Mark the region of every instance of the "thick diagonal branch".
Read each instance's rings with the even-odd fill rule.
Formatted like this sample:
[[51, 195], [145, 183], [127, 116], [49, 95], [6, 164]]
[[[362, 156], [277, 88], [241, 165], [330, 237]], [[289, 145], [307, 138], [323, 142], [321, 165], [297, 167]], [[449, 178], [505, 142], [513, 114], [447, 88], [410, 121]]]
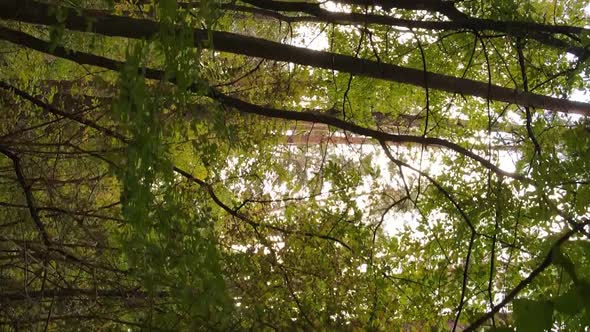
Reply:
[[[193, 29], [194, 45], [212, 48], [216, 50], [277, 61], [287, 62], [350, 73], [354, 75], [374, 78], [417, 86], [424, 87], [424, 72], [421, 70], [383, 63], [330, 52], [311, 50], [262, 39], [225, 32]], [[590, 104], [523, 92], [519, 90], [494, 85], [490, 86], [482, 82], [429, 72], [427, 75], [429, 88], [499, 101], [561, 112], [590, 115]], [[111, 15], [107, 15], [90, 10], [77, 10], [64, 8], [63, 11], [67, 18], [62, 24], [66, 29], [87, 32], [90, 25], [92, 31], [103, 35], [141, 39], [154, 37], [159, 31], [160, 26], [157, 22]], [[0, 0], [0, 18], [36, 24], [53, 25], [60, 24], [56, 17], [48, 15], [49, 5], [29, 0]], [[213, 43], [208, 43], [211, 36]]]
[[[304, 231], [292, 230], [268, 224], [255, 221], [248, 216], [240, 212], [236, 209], [233, 209], [222, 201], [216, 194], [212, 185], [194, 176], [190, 173], [178, 167], [174, 166], [173, 171], [189, 181], [197, 184], [204, 189], [214, 202], [217, 205], [232, 216], [246, 223], [256, 229], [259, 227], [270, 229], [286, 235], [294, 235], [319, 238], [337, 243], [349, 250], [352, 251], [351, 247], [341, 240], [326, 234], [320, 234]], [[124, 143], [128, 143], [131, 141], [123, 135], [103, 126], [79, 116], [70, 114], [60, 110], [38, 99], [24, 91], [17, 88], [4, 82], [0, 81], [0, 89], [10, 91], [16, 95], [49, 112], [56, 115], [63, 116], [69, 119], [94, 129], [104, 134], [109, 137], [115, 138]], [[35, 207], [34, 211], [38, 221], [38, 213], [39, 209]], [[0, 153], [4, 153], [3, 146], [0, 145]], [[45, 243], [51, 245], [51, 240]], [[67, 254], [61, 251], [59, 252], [65, 255]], [[66, 210], [58, 209], [62, 212]]]
[[[396, 143], [410, 143], [447, 148], [476, 161], [486, 168], [497, 174], [521, 180], [526, 180], [523, 176], [509, 172], [503, 170], [486, 159], [459, 145], [441, 138], [406, 135], [398, 135], [360, 126], [328, 115], [315, 112], [300, 112], [284, 110], [249, 103], [240, 99], [226, 95], [216, 89], [210, 89], [209, 96], [230, 107], [243, 113], [259, 115], [272, 118], [319, 123], [324, 124], [356, 134], [372, 138], [381, 141]], [[83, 52], [79, 52], [61, 47], [56, 47], [53, 54], [82, 64], [92, 65], [114, 70], [118, 70], [124, 66], [122, 62]], [[33, 37], [27, 34], [0, 27], [0, 39], [5, 39], [42, 52], [48, 52], [49, 43]], [[165, 76], [163, 71], [147, 68], [143, 70], [145, 77], [161, 81]], [[19, 95], [26, 98], [25, 93], [17, 89], [12, 90]], [[1, 87], [8, 89], [12, 89], [4, 83]], [[190, 87], [196, 89], [197, 87]]]
[[[266, 11], [261, 14], [288, 21], [307, 21], [332, 23], [337, 24], [374, 24], [387, 26], [434, 30], [471, 30], [480, 31], [487, 30], [500, 32], [515, 37], [524, 37], [533, 39], [545, 45], [571, 53], [582, 59], [587, 58], [590, 54], [590, 50], [555, 37], [554, 34], [570, 36], [579, 36], [585, 33], [590, 33], [590, 29], [575, 26], [553, 25], [531, 22], [509, 21], [500, 21], [488, 19], [483, 19], [465, 16], [461, 19], [450, 21], [417, 20], [398, 18], [391, 16], [362, 13], [334, 12], [321, 8], [319, 3], [274, 1], [275, 0], [241, 0], [244, 2]], [[389, 4], [393, 7], [399, 6], [403, 9], [425, 9], [421, 6], [414, 1], [403, 4], [399, 4], [393, 1]], [[285, 16], [278, 12], [299, 12], [311, 15], [307, 17]], [[221, 5], [221, 8], [230, 10], [247, 11], [247, 7], [241, 7]], [[359, 5], [360, 1], [341, 0], [336, 2]]]

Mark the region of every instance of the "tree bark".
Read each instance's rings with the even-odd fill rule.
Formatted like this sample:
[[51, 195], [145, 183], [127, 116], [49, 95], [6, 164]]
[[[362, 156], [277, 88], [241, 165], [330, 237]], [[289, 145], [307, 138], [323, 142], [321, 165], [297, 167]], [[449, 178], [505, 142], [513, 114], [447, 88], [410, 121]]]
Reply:
[[[488, 19], [482, 19], [467, 16], [459, 20], [449, 21], [430, 21], [405, 19], [382, 15], [338, 12], [329, 11], [321, 8], [319, 4], [303, 2], [290, 2], [267, 0], [242, 0], [245, 2], [274, 14], [273, 17], [290, 21], [308, 21], [341, 24], [375, 24], [396, 27], [435, 30], [472, 30], [479, 31], [490, 30], [505, 33], [513, 36], [530, 38], [548, 46], [566, 51], [575, 55], [582, 60], [590, 56], [590, 51], [582, 47], [571, 44], [561, 39], [555, 38], [552, 34], [574, 35], [579, 36], [584, 33], [590, 33], [590, 29], [580, 27], [559, 25], [553, 25], [530, 22], [507, 21], [505, 22]], [[312, 17], [300, 17], [284, 16], [274, 11], [283, 12], [300, 12], [312, 15]], [[342, 1], [335, 2], [358, 5], [357, 1]], [[231, 8], [227, 8], [231, 10], [243, 10], [243, 8]], [[403, 9], [413, 8], [409, 6]]]
[[[224, 94], [220, 91], [211, 88], [207, 95], [224, 105], [238, 110], [243, 113], [254, 114], [277, 119], [320, 123], [338, 128], [358, 135], [370, 137], [380, 142], [415, 144], [421, 144], [427, 146], [437, 146], [447, 148], [474, 160], [496, 173], [516, 179], [525, 180], [524, 176], [504, 171], [486, 159], [456, 144], [441, 138], [407, 135], [398, 135], [360, 126], [323, 113], [313, 111], [305, 112], [290, 111], [253, 104]], [[53, 53], [59, 56], [83, 64], [99, 66], [117, 71], [124, 63], [88, 53], [78, 52], [61, 47], [56, 47]], [[76, 118], [57, 110], [24, 92], [6, 83], [0, 81], [0, 88], [13, 91], [17, 95], [30, 101], [41, 108], [46, 109], [53, 113], [73, 119], [98, 130], [110, 136], [115, 137], [126, 143], [127, 139], [119, 134], [81, 118]], [[0, 39], [8, 32], [13, 35], [19, 36], [22, 44], [41, 51], [48, 48], [48, 43], [23, 33], [0, 27]], [[159, 70], [144, 68], [142, 71], [146, 78], [160, 80], [164, 79], [164, 72]], [[190, 86], [189, 89], [199, 89], [195, 86]]]
[[[465, 95], [469, 95], [493, 100], [560, 112], [590, 115], [590, 104], [578, 102], [525, 92], [518, 90], [466, 79], [409, 68], [328, 52], [312, 50], [279, 43], [263, 39], [225, 32], [193, 29], [194, 45], [232, 53], [278, 61], [288, 62], [349, 73], [355, 75], [424, 87]], [[67, 29], [85, 32], [89, 30], [89, 22], [93, 22], [89, 31], [109, 36], [144, 39], [153, 37], [159, 30], [159, 24], [152, 21], [104, 14], [89, 10], [64, 9], [67, 19], [62, 23]], [[51, 25], [59, 24], [56, 17], [48, 15], [49, 5], [29, 0], [0, 0], [0, 18], [36, 24]], [[213, 43], [206, 43], [211, 35]]]

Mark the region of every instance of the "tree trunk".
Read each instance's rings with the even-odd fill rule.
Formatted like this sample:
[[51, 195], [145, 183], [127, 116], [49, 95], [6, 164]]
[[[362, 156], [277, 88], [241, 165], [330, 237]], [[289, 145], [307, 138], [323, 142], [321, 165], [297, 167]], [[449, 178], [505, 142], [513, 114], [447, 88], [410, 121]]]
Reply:
[[[562, 99], [530, 93], [477, 81], [403, 67], [329, 52], [311, 50], [262, 39], [225, 32], [193, 29], [194, 45], [227, 52], [277, 61], [282, 61], [343, 72], [368, 77], [434, 89], [493, 100], [560, 112], [590, 115], [590, 104]], [[152, 37], [159, 32], [159, 24], [154, 21], [107, 15], [90, 10], [64, 10], [68, 17], [63, 24], [67, 29], [86, 32], [91, 21], [91, 31], [104, 35], [139, 39]], [[49, 16], [49, 5], [28, 0], [0, 0], [0, 18], [36, 24], [55, 25], [59, 23], [55, 16]], [[214, 44], [207, 43], [210, 35]]]

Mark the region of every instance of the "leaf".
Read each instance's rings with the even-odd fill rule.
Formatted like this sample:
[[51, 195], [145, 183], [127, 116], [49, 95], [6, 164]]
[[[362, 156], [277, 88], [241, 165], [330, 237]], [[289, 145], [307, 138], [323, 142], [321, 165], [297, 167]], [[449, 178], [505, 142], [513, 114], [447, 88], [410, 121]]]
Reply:
[[526, 299], [516, 299], [513, 303], [516, 327], [516, 330], [520, 332], [525, 332], [529, 331], [532, 332], [547, 331], [551, 329], [553, 321], [553, 303], [549, 301], [538, 301]]
[[555, 309], [560, 312], [565, 314], [574, 315], [580, 312], [583, 307], [583, 303], [582, 299], [578, 293], [575, 288], [572, 288], [567, 292], [561, 295], [554, 300]]
[[514, 332], [515, 330], [513, 328], [509, 327], [496, 327], [491, 329], [490, 332]]
[[553, 261], [555, 265], [562, 267], [574, 282], [577, 282], [577, 277], [575, 268], [574, 264], [562, 251], [558, 249], [555, 254], [554, 256], [554, 260]]

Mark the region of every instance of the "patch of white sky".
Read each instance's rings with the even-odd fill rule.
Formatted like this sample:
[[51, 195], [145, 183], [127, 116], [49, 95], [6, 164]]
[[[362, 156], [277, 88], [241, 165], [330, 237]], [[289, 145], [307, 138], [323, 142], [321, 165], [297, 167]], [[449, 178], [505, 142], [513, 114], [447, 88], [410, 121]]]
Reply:
[[[360, 185], [355, 188], [351, 188], [356, 199], [355, 203], [360, 210], [365, 212], [366, 218], [365, 223], [371, 225], [376, 224], [376, 220], [381, 217], [382, 207], [374, 206], [375, 201], [372, 195], [377, 191], [390, 191], [403, 188], [403, 181], [397, 171], [391, 171], [391, 162], [379, 145], [371, 144], [352, 145], [344, 144], [334, 144], [328, 146], [327, 153], [331, 156], [357, 162], [363, 157], [370, 156], [372, 167], [377, 169], [378, 177], [364, 176]], [[413, 210], [399, 211], [392, 210], [383, 217], [382, 229], [386, 235], [393, 237], [403, 231], [410, 230], [414, 240], [426, 240], [423, 227], [429, 227], [439, 223], [443, 225], [448, 216], [440, 211], [434, 211], [424, 220], [420, 214]], [[420, 147], [391, 146], [392, 153], [407, 161], [417, 163], [418, 156], [422, 155], [422, 170], [432, 176], [440, 176], [445, 170], [442, 160], [443, 155], [436, 150], [426, 150], [422, 152]], [[275, 181], [277, 174], [267, 173], [263, 180], [263, 192], [272, 200], [279, 200], [286, 197], [304, 198], [309, 196], [309, 190], [305, 188], [296, 192], [288, 192], [285, 182]], [[344, 209], [340, 210], [329, 201], [333, 187], [329, 181], [324, 181], [319, 195], [314, 198], [316, 204], [335, 213], [341, 213]], [[247, 245], [232, 245], [233, 250], [244, 252], [251, 250], [256, 253], [261, 250], [266, 254], [270, 254], [270, 249], [261, 244], [249, 244]], [[514, 162], [507, 157], [510, 151], [497, 151], [501, 167], [509, 171], [514, 171]], [[276, 236], [271, 239], [272, 249], [276, 251], [280, 263], [280, 252], [285, 245], [280, 236]], [[407, 183], [412, 186], [418, 177], [418, 173], [408, 169], [404, 169], [404, 176]], [[240, 179], [232, 189], [237, 195], [242, 195], [248, 187], [246, 181]], [[274, 220], [285, 220], [280, 208], [270, 213], [268, 222]], [[319, 167], [313, 167], [313, 162], [306, 170], [306, 178], [311, 179], [319, 171]], [[301, 148], [296, 146], [281, 147], [289, 150], [290, 153], [299, 154], [303, 153]], [[235, 169], [239, 162], [237, 158], [228, 160], [228, 169]], [[241, 167], [246, 168], [255, 164], [255, 159], [243, 161]], [[318, 157], [318, 152], [307, 152], [304, 157], [311, 158]], [[366, 264], [362, 263], [359, 267], [359, 271], [366, 271]], [[227, 171], [222, 171], [221, 178], [227, 178]], [[288, 166], [287, 171], [294, 171], [294, 166]], [[276, 157], [281, 157], [281, 151]], [[381, 256], [385, 253], [377, 253]]]
[[[334, 157], [357, 162], [366, 156], [370, 156], [372, 167], [376, 169], [378, 176], [374, 178], [368, 175], [363, 177], [361, 183], [358, 187], [350, 189], [356, 199], [355, 203], [360, 210], [366, 211], [368, 224], [373, 224], [380, 215], [375, 215], [383, 207], [375, 207], [373, 194], [382, 191], [403, 188], [403, 181], [398, 173], [391, 170], [391, 162], [379, 145], [371, 144], [352, 145], [344, 144], [328, 145], [327, 153]], [[424, 221], [416, 211], [392, 211], [384, 216], [382, 228], [386, 235], [393, 236], [408, 228], [412, 230], [413, 238], [418, 239], [424, 238], [424, 233], [420, 230], [420, 226]], [[422, 170], [430, 175], [435, 177], [441, 175], [445, 170], [442, 160], [443, 155], [435, 150], [426, 149], [423, 153], [419, 147], [391, 146], [393, 154], [411, 162], [417, 163], [418, 156], [422, 155]], [[306, 187], [296, 192], [289, 192], [285, 183], [280, 181], [276, 181], [277, 174], [266, 173], [263, 182], [263, 192], [272, 200], [279, 200], [285, 197], [305, 198], [309, 196], [309, 191]], [[319, 195], [314, 198], [315, 202], [318, 206], [328, 208], [334, 212], [340, 212], [328, 200], [334, 187], [330, 181], [324, 181]], [[405, 181], [411, 186], [417, 181], [418, 173], [409, 169], [404, 169]], [[238, 181], [232, 189], [237, 195], [243, 195], [247, 187], [246, 181]], [[306, 170], [306, 179], [312, 179], [320, 169], [311, 164]], [[514, 169], [514, 165], [509, 158], [497, 157], [509, 172]], [[445, 214], [439, 211], [429, 216], [433, 220], [441, 220], [446, 218]], [[270, 214], [270, 218], [283, 219], [282, 210], [278, 209]], [[298, 146], [288, 146], [291, 154], [303, 153]], [[230, 170], [238, 166], [238, 160], [235, 158], [228, 161]], [[278, 250], [283, 248], [284, 242], [272, 240]], [[316, 152], [308, 152], [307, 157], [313, 157]], [[498, 151], [499, 155], [510, 153], [508, 151]], [[227, 172], [222, 171], [222, 178], [227, 177]], [[294, 171], [294, 167], [288, 166], [287, 171]], [[244, 163], [248, 165], [253, 165], [254, 160]], [[243, 246], [241, 250], [245, 250], [248, 248]], [[468, 176], [463, 180], [469, 180]]]

